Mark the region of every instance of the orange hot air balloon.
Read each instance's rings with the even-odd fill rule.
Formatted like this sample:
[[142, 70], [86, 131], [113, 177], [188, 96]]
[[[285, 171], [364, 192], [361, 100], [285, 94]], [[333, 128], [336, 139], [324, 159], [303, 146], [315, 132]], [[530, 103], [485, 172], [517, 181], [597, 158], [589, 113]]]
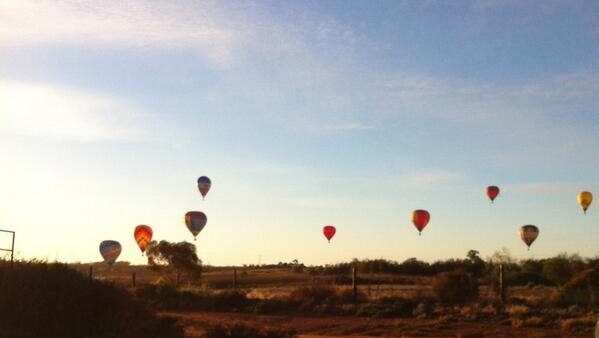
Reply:
[[492, 202], [493, 203], [495, 198], [499, 195], [500, 191], [500, 189], [496, 186], [488, 186], [486, 191], [487, 195]]
[[142, 256], [147, 246], [151, 241], [152, 240], [153, 232], [151, 227], [146, 225], [139, 225], [135, 227], [134, 234], [134, 238], [142, 252]]
[[330, 241], [335, 234], [336, 233], [336, 229], [334, 226], [330, 225], [327, 225], [323, 227], [323, 233], [324, 235], [327, 239], [330, 244]]
[[430, 219], [430, 215], [428, 211], [424, 210], [414, 210], [412, 214], [412, 222], [419, 232], [419, 235], [421, 235], [422, 230], [426, 227]]

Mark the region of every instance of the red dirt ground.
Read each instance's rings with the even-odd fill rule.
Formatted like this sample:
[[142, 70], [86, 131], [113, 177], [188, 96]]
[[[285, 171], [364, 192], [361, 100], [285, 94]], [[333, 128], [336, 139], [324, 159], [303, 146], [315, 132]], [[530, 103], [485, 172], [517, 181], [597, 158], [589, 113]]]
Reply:
[[513, 328], [508, 322], [492, 321], [479, 322], [473, 321], [461, 321], [457, 322], [451, 320], [402, 318], [401, 319], [327, 316], [323, 317], [272, 315], [260, 315], [233, 313], [196, 312], [182, 313], [169, 312], [164, 314], [178, 318], [185, 328], [189, 337], [200, 337], [207, 325], [241, 323], [252, 326], [290, 329], [295, 331], [303, 338], [315, 338], [335, 336], [336, 338], [349, 337], [353, 338], [380, 337], [395, 337], [400, 338], [417, 337], [440, 338], [565, 338], [574, 338], [591, 337], [591, 329], [585, 333], [571, 333], [542, 328]]

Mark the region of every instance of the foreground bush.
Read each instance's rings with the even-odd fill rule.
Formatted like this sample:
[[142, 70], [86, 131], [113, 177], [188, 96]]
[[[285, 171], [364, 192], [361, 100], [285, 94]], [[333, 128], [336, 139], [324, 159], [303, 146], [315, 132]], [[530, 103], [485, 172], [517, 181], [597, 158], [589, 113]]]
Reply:
[[5, 264], [0, 264], [0, 337], [21, 338], [63, 337], [108, 338], [183, 338], [183, 331], [169, 318], [160, 318], [151, 313], [144, 304], [132, 300], [126, 291], [107, 283], [91, 280], [63, 264], [50, 264], [35, 262], [15, 264], [13, 268]]
[[442, 302], [452, 304], [464, 304], [476, 300], [478, 297], [478, 285], [476, 280], [472, 274], [468, 273], [465, 270], [460, 269], [453, 271], [440, 273], [433, 278], [432, 285], [432, 291], [437, 299]]

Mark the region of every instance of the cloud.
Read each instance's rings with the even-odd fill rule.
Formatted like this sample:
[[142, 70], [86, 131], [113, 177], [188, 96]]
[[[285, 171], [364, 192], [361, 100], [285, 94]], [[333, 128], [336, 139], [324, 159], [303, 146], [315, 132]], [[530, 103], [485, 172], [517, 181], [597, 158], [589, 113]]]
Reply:
[[16, 47], [25, 45], [58, 44], [108, 45], [112, 44], [136, 47], [192, 49], [214, 64], [221, 65], [229, 63], [237, 40], [235, 31], [228, 29], [217, 22], [214, 14], [208, 11], [212, 6], [190, 6], [184, 8], [165, 2], [129, 1], [124, 2], [108, 1], [79, 2], [74, 1], [4, 1], [0, 2], [0, 47]]
[[40, 137], [52, 137], [63, 139], [91, 142], [96, 141], [130, 141], [142, 139], [147, 131], [141, 115], [125, 103], [113, 98], [97, 94], [88, 93], [68, 88], [38, 84], [8, 81], [0, 81], [0, 130], [20, 135]]

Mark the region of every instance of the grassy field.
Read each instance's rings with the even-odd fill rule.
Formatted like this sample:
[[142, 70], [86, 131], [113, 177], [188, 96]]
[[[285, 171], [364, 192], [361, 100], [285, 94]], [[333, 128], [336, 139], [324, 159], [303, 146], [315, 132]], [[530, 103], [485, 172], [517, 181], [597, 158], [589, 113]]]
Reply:
[[[179, 287], [175, 286], [177, 278], [175, 273], [159, 273], [144, 266], [132, 266], [117, 263], [112, 269], [104, 265], [94, 265], [93, 279], [112, 281], [155, 301], [154, 306], [164, 313], [179, 319], [189, 337], [203, 337], [209, 325], [230, 325], [234, 323], [255, 327], [284, 329], [302, 335], [324, 336], [451, 337], [590, 337], [597, 317], [597, 310], [571, 304], [562, 306], [548, 305], [547, 301], [560, 292], [559, 288], [552, 286], [522, 286], [509, 288], [505, 307], [499, 303], [497, 294], [483, 281], [479, 281], [477, 301], [461, 304], [444, 304], [436, 300], [431, 286], [433, 277], [396, 274], [359, 274], [358, 299], [355, 303], [352, 298], [351, 275], [313, 275], [288, 269], [261, 269], [237, 268], [237, 287], [234, 292], [234, 268], [211, 268], [198, 279], [179, 278]], [[83, 274], [89, 274], [89, 265], [73, 265]], [[136, 275], [136, 288], [132, 288], [132, 272]]]

